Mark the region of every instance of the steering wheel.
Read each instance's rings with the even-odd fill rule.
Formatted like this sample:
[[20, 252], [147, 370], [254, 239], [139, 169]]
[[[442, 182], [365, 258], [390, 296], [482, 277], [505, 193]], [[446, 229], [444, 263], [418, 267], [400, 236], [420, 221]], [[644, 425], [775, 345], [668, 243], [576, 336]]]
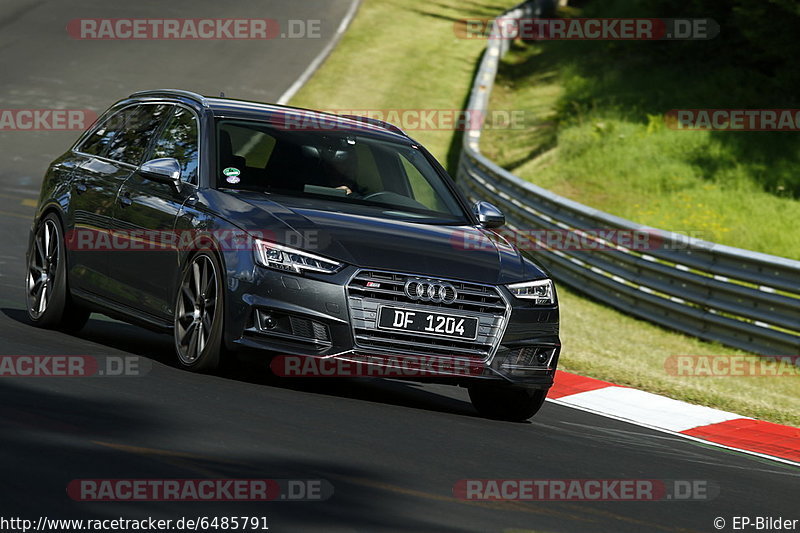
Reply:
[[361, 198], [363, 200], [372, 200], [377, 198], [378, 199], [382, 197], [383, 196], [390, 196], [390, 197], [395, 193], [393, 193], [389, 191], [379, 191], [377, 192], [371, 193]]

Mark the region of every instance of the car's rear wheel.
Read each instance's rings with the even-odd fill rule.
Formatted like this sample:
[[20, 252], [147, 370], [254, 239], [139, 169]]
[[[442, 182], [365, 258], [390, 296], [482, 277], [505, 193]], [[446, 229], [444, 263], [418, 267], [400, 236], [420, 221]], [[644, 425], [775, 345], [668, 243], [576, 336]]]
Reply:
[[223, 310], [223, 287], [219, 262], [213, 253], [204, 251], [193, 256], [184, 270], [176, 299], [174, 325], [175, 346], [179, 365], [187, 370], [211, 372], [219, 366], [222, 354]]
[[26, 304], [28, 315], [34, 325], [44, 328], [54, 328], [66, 331], [77, 331], [85, 325], [91, 312], [74, 303], [68, 290], [66, 262], [63, 237], [60, 221], [55, 214], [51, 213], [42, 219], [38, 225], [29, 251], [26, 280]]
[[469, 395], [473, 405], [480, 414], [485, 417], [498, 420], [517, 421], [526, 421], [539, 411], [545, 400], [547, 391], [513, 386], [502, 386], [482, 384], [476, 384], [469, 387]]

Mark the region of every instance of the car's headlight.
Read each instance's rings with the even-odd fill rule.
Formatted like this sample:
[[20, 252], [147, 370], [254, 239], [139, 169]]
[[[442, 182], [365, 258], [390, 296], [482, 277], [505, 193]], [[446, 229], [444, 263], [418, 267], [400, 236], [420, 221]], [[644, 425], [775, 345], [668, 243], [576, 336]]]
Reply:
[[552, 280], [547, 279], [518, 283], [507, 285], [507, 287], [514, 296], [521, 299], [530, 300], [537, 305], [551, 305], [555, 303], [555, 294]]
[[255, 239], [255, 253], [256, 261], [262, 266], [299, 273], [307, 272], [335, 273], [343, 267], [342, 263], [303, 251], [263, 240]]

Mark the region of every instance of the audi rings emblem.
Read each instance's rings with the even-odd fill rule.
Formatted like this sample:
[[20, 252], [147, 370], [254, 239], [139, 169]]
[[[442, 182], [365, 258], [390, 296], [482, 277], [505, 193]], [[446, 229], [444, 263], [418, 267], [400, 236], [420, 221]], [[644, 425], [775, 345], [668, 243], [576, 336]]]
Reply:
[[416, 301], [450, 304], [454, 303], [457, 298], [457, 292], [455, 288], [451, 283], [440, 281], [412, 278], [405, 283], [404, 290], [407, 297]]

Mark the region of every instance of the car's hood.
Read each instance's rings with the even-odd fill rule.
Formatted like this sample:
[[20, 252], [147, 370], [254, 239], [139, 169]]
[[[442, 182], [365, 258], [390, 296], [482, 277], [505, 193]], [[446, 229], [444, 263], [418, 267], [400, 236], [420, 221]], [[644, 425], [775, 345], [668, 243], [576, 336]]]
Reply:
[[542, 270], [496, 233], [479, 227], [423, 224], [312, 208], [307, 206], [300, 207], [274, 201], [262, 194], [238, 192], [232, 195], [246, 204], [246, 221], [237, 216], [236, 224], [248, 231], [262, 232], [267, 228], [285, 227], [286, 231], [267, 230], [267, 234], [286, 245], [300, 247], [308, 251], [360, 267], [419, 274], [437, 277], [459, 279], [491, 284], [506, 283], [547, 277]]

